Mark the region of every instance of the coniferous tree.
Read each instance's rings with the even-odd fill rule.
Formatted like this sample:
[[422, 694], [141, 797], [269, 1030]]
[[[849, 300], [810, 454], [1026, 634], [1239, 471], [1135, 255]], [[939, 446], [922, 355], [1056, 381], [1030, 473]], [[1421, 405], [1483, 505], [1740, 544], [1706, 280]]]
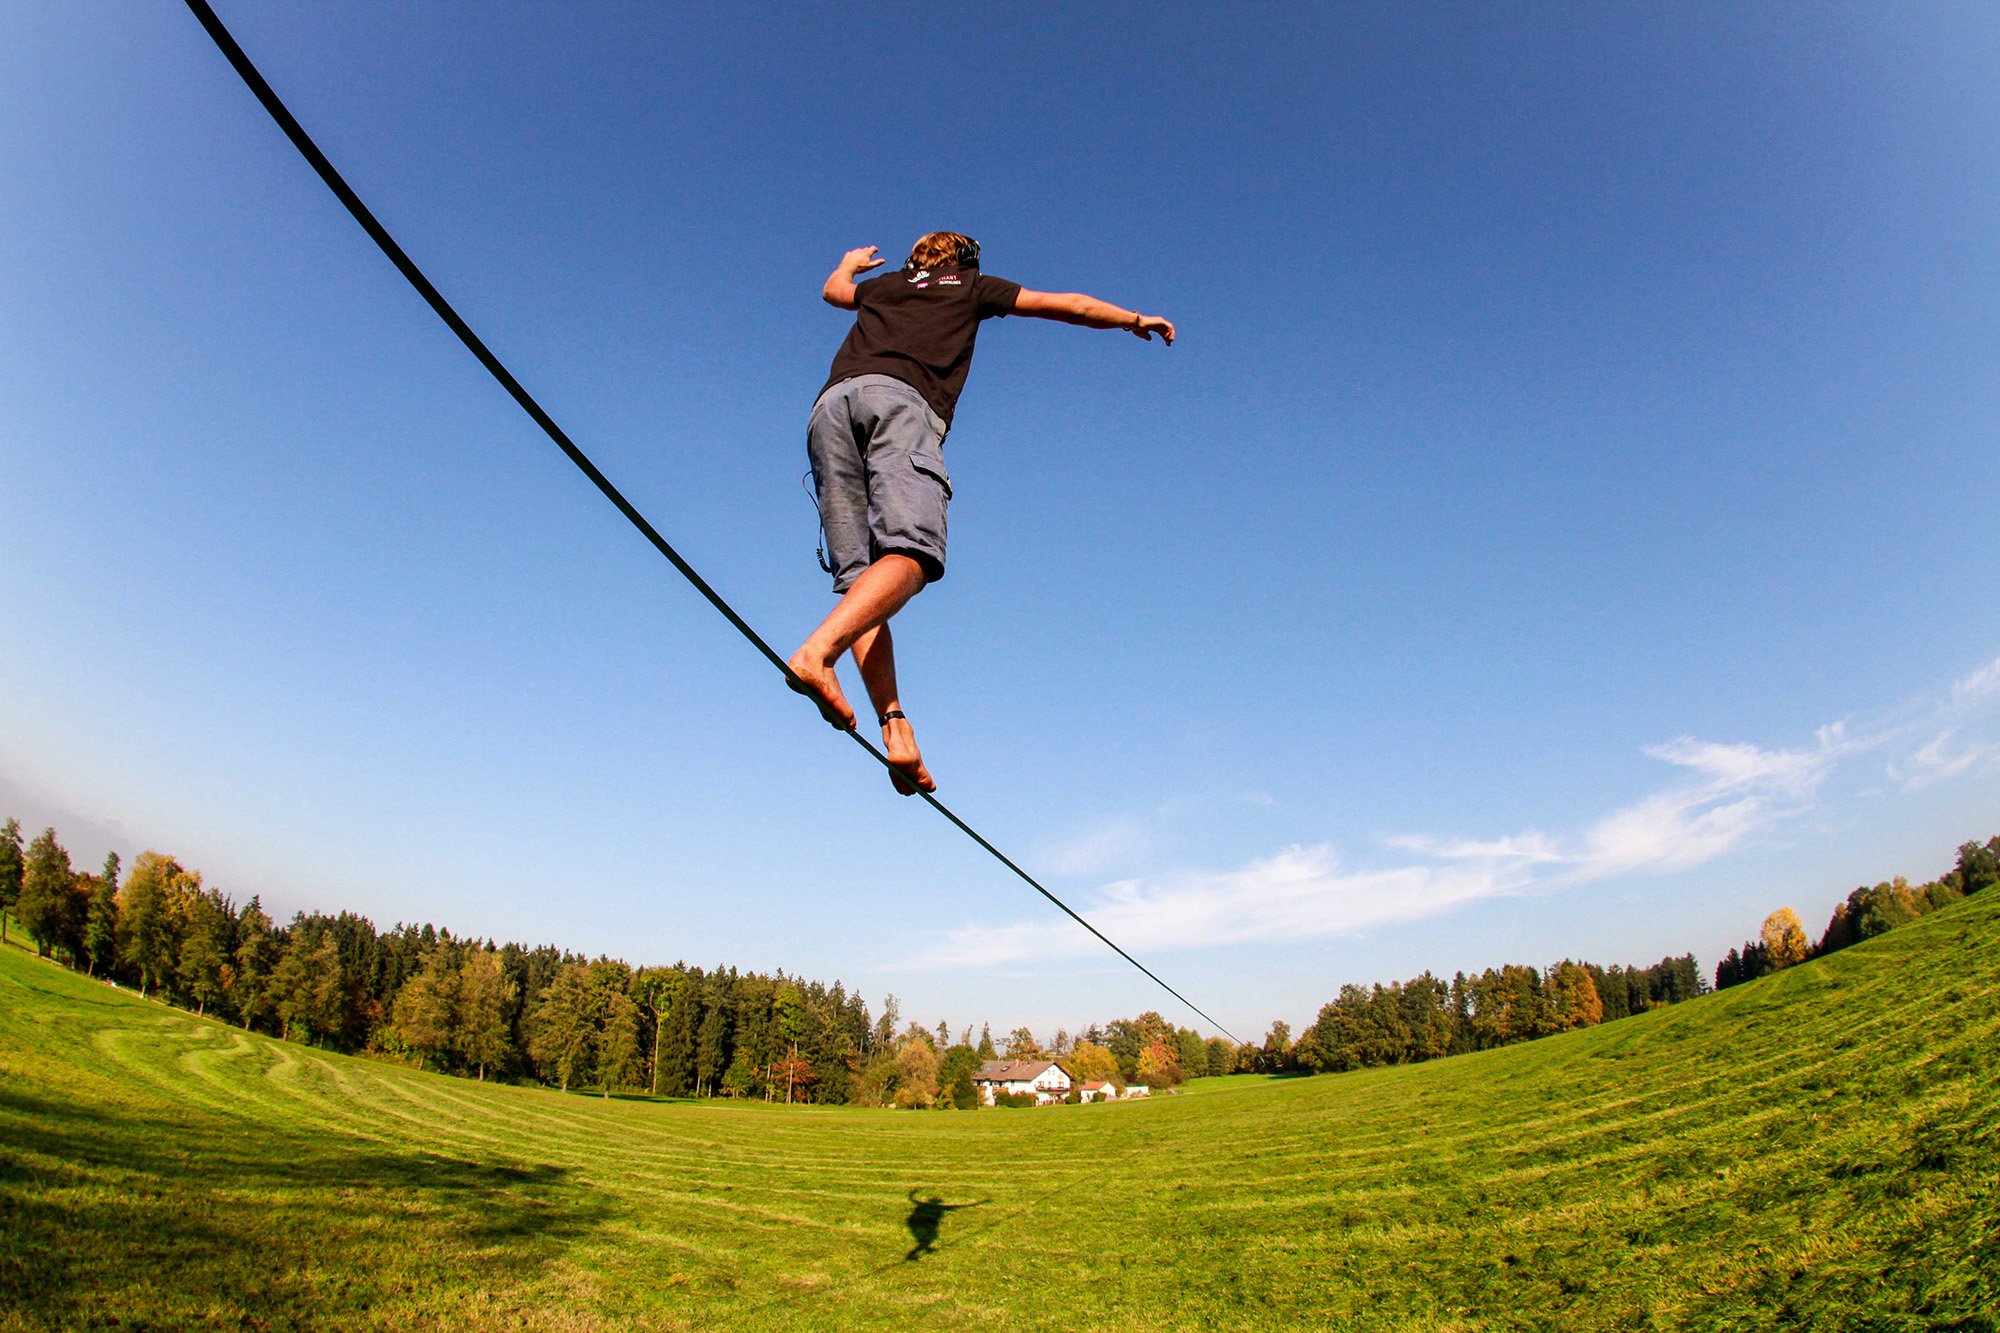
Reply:
[[584, 965], [572, 964], [565, 967], [542, 994], [531, 1023], [529, 1053], [542, 1077], [556, 1082], [565, 1093], [573, 1082], [582, 1082], [590, 1077], [597, 1029], [594, 1001]]
[[976, 1050], [982, 1061], [988, 1061], [998, 1059], [998, 1054], [991, 1037], [989, 1025], [982, 1022], [979, 1041]]
[[71, 868], [67, 851], [60, 846], [52, 827], [36, 837], [27, 849], [22, 885], [17, 904], [22, 926], [36, 939], [39, 955], [47, 957], [69, 937], [75, 901], [75, 875]]
[[5, 940], [8, 917], [15, 909], [23, 886], [25, 867], [22, 837], [18, 820], [10, 817], [0, 828], [0, 942]]
[[679, 971], [667, 991], [659, 1047], [657, 1084], [662, 1096], [679, 1097], [694, 1095], [696, 1079], [696, 1053], [701, 1016], [699, 976]]
[[1207, 1067], [1207, 1045], [1194, 1029], [1182, 1029], [1177, 1033], [1176, 1052], [1183, 1079], [1205, 1076]]
[[110, 976], [116, 967], [116, 933], [117, 899], [120, 859], [115, 851], [107, 855], [102, 874], [94, 882], [86, 912], [83, 940], [83, 948], [89, 974]]
[[175, 974], [182, 994], [196, 1000], [198, 1016], [226, 994], [235, 976], [229, 957], [233, 951], [231, 911], [228, 903], [215, 891], [195, 896], [185, 936], [181, 944]]
[[730, 1030], [730, 1014], [724, 989], [725, 981], [719, 969], [700, 990], [702, 1016], [697, 1032], [696, 1071], [696, 1095], [715, 1095], [722, 1074], [728, 1065]]
[[274, 931], [269, 917], [262, 911], [259, 898], [254, 896], [238, 917], [238, 944], [234, 953], [237, 1013], [246, 1029], [276, 1016], [273, 992], [273, 973], [283, 949], [283, 940]]

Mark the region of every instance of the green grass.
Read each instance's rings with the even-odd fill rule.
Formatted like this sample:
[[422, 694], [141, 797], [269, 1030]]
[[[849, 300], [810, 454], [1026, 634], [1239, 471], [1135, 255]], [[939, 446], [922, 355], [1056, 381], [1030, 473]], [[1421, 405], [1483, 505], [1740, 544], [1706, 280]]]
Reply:
[[[96, 984], [13, 950], [0, 951], [0, 1329], [365, 1328], [839, 1328], [1944, 1329], [2000, 1329], [2000, 893], [1989, 893], [1825, 960], [1720, 995], [1574, 1035], [1438, 1063], [1307, 1079], [1204, 1080], [1182, 1096], [1132, 1104], [961, 1114], [617, 1101], [448, 1079], [255, 1037]], [[971, 1206], [941, 1214], [933, 1251], [913, 1258], [911, 1190]]]

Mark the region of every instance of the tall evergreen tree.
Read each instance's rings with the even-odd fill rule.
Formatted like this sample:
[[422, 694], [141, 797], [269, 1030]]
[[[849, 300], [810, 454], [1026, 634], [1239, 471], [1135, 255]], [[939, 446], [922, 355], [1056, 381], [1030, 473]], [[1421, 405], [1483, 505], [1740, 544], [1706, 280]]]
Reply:
[[715, 1095], [721, 1076], [729, 1064], [730, 1014], [727, 998], [723, 991], [724, 979], [718, 974], [712, 974], [709, 982], [701, 991], [702, 1017], [698, 1030], [696, 1061], [697, 1095]]
[[[65, 943], [74, 913], [75, 879], [66, 850], [61, 847], [52, 828], [48, 828], [28, 846], [22, 883], [18, 899], [18, 914], [24, 927], [36, 940], [39, 954], [47, 958], [53, 949]], [[81, 952], [79, 938], [77, 952]]]
[[259, 898], [254, 895], [238, 917], [238, 941], [234, 956], [236, 975], [236, 1009], [245, 1029], [275, 1016], [273, 972], [283, 951], [284, 941], [273, 929], [271, 919], [262, 911]]
[[22, 837], [18, 820], [10, 817], [0, 828], [0, 941], [5, 941], [8, 916], [16, 907], [23, 885], [25, 866]]
[[[88, 970], [91, 975], [111, 975], [116, 965], [117, 888], [115, 874], [108, 874], [94, 879], [86, 915], [83, 948]], [[107, 869], [115, 868], [115, 857]]]
[[582, 1082], [590, 1077], [597, 1028], [585, 966], [578, 963], [565, 966], [543, 993], [531, 1022], [529, 1053], [542, 1077], [555, 1082], [565, 1093], [572, 1082]]
[[661, 1095], [672, 1097], [693, 1096], [697, 1080], [696, 1058], [701, 1012], [699, 975], [683, 971], [676, 974], [666, 993], [659, 1046], [657, 1084]]
[[182, 994], [196, 1000], [198, 1017], [210, 1005], [225, 997], [234, 978], [234, 970], [231, 964], [233, 915], [229, 904], [217, 891], [196, 895], [177, 962], [175, 974]]

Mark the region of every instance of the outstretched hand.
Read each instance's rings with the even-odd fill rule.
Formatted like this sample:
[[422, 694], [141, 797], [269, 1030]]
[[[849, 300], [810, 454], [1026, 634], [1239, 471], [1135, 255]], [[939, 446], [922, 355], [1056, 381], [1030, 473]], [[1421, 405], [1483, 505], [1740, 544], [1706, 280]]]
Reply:
[[849, 251], [843, 256], [842, 267], [854, 273], [866, 272], [884, 265], [886, 261], [878, 256], [876, 246], [868, 246]]
[[1128, 330], [1138, 337], [1150, 342], [1154, 333], [1159, 333], [1165, 345], [1172, 346], [1175, 336], [1175, 329], [1171, 322], [1161, 317], [1141, 315], [1136, 323]]

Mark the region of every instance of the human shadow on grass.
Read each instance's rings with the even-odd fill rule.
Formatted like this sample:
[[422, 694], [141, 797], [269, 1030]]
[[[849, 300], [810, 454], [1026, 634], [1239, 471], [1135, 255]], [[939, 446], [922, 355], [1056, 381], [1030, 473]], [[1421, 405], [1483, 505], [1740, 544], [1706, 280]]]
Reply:
[[904, 1256], [904, 1262], [915, 1262], [926, 1254], [935, 1253], [938, 1236], [943, 1222], [949, 1213], [982, 1206], [992, 1201], [988, 1199], [958, 1204], [946, 1204], [936, 1195], [920, 1199], [916, 1188], [912, 1188], [906, 1195], [913, 1208], [904, 1222], [916, 1243]]
[[117, 1113], [0, 1084], [0, 1208], [13, 1242], [0, 1248], [0, 1308], [30, 1309], [57, 1327], [71, 1314], [131, 1307], [133, 1274], [146, 1274], [147, 1297], [166, 1311], [220, 1301], [250, 1320], [339, 1305], [366, 1309], [417, 1281], [467, 1280], [499, 1287], [532, 1276], [575, 1240], [606, 1224], [612, 1210], [557, 1165], [528, 1162], [478, 1162], [418, 1150], [400, 1151], [338, 1132], [303, 1133], [195, 1109], [173, 1117]]

